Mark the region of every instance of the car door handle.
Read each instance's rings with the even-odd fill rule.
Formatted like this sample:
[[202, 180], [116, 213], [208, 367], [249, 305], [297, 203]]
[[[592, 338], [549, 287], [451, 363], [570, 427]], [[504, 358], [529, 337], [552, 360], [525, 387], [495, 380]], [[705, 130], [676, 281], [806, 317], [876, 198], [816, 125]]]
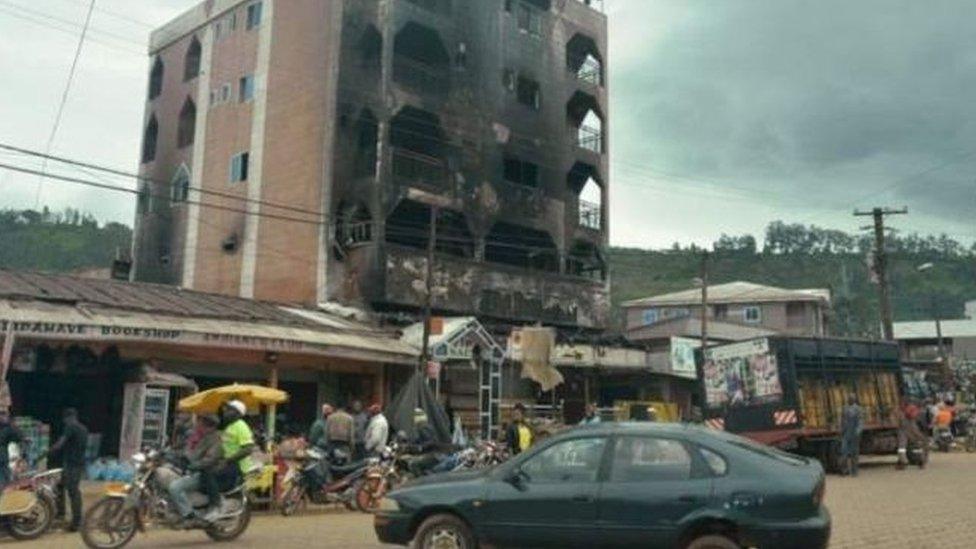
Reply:
[[571, 501], [575, 503], [591, 503], [595, 500], [593, 497], [586, 495], [577, 495], [573, 497], [572, 496]]

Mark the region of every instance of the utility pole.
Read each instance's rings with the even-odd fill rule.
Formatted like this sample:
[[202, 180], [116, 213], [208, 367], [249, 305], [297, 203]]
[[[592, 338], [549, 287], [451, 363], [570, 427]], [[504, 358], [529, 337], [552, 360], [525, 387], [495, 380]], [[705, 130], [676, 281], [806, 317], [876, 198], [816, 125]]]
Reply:
[[890, 300], [890, 293], [887, 266], [887, 257], [885, 245], [884, 218], [889, 215], [903, 215], [908, 213], [907, 207], [897, 210], [879, 207], [875, 207], [869, 212], [855, 211], [854, 216], [872, 216], [874, 221], [873, 226], [875, 240], [874, 261], [874, 268], [878, 281], [880, 296], [880, 308], [884, 340], [889, 341], [893, 340], [893, 319]]
[[437, 219], [439, 210], [436, 205], [430, 204], [429, 231], [427, 247], [424, 303], [423, 316], [423, 328], [422, 347], [419, 366], [422, 374], [426, 375], [429, 358], [429, 344], [431, 328], [431, 319], [434, 267], [437, 233]]
[[701, 347], [704, 360], [704, 353], [708, 346], [708, 339], [707, 335], [708, 323], [708, 263], [709, 253], [705, 250], [702, 257], [700, 277], [701, 283]]

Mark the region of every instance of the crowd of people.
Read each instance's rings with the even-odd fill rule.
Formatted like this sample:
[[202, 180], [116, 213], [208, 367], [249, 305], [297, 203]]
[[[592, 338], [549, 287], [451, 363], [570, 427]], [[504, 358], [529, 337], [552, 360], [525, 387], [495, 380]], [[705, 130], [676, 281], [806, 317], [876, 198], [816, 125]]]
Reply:
[[307, 440], [310, 445], [329, 451], [342, 451], [355, 460], [378, 455], [387, 444], [389, 437], [389, 423], [379, 403], [375, 403], [364, 410], [361, 400], [353, 400], [348, 410], [342, 405], [335, 407], [330, 404], [322, 404], [320, 417], [313, 423], [308, 433]]

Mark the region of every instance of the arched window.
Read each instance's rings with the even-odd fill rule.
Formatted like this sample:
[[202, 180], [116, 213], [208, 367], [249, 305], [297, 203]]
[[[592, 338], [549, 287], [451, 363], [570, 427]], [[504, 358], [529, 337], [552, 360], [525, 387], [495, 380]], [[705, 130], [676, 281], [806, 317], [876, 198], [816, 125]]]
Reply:
[[174, 204], [185, 202], [189, 199], [190, 185], [190, 175], [186, 166], [182, 165], [177, 171], [171, 182], [171, 199]]
[[163, 85], [164, 69], [164, 65], [160, 57], [156, 57], [150, 76], [149, 91], [149, 100], [155, 99], [157, 97], [161, 94]]
[[197, 77], [200, 73], [202, 50], [199, 40], [195, 37], [193, 37], [185, 57], [184, 72], [184, 81], [189, 81]]
[[594, 178], [590, 177], [586, 182], [579, 196], [579, 225], [586, 228], [597, 230], [602, 229], [602, 189], [599, 184]]
[[581, 148], [602, 154], [604, 149], [604, 124], [599, 104], [592, 95], [577, 91], [567, 105], [567, 114], [569, 121], [577, 130], [577, 145]]
[[179, 149], [193, 144], [195, 136], [196, 114], [196, 109], [195, 104], [192, 99], [188, 97], [185, 102], [180, 112], [179, 119], [177, 137], [177, 145]]
[[596, 42], [590, 37], [577, 33], [567, 44], [566, 53], [567, 69], [575, 75], [577, 79], [599, 86], [603, 86], [603, 62]]
[[145, 129], [144, 136], [142, 153], [141, 158], [143, 163], [155, 161], [159, 129], [157, 120], [155, 115], [151, 115], [148, 123]]

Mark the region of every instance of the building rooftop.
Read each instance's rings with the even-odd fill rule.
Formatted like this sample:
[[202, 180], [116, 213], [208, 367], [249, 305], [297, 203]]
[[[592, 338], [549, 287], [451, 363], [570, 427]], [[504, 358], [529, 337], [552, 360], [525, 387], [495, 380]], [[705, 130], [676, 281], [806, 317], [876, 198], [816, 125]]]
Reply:
[[[899, 340], [928, 339], [934, 339], [938, 338], [935, 320], [924, 320], [922, 321], [898, 322], [893, 323], [894, 339]], [[942, 320], [940, 324], [943, 338], [976, 338], [976, 319], [960, 319], [956, 320]]]
[[[736, 281], [728, 283], [708, 286], [708, 298], [709, 304], [747, 304], [771, 302], [792, 302], [799, 301], [829, 304], [830, 300], [830, 289], [788, 289], [742, 281]], [[699, 305], [701, 301], [701, 288], [696, 288], [623, 302], [622, 307], [673, 306], [686, 306]]]

